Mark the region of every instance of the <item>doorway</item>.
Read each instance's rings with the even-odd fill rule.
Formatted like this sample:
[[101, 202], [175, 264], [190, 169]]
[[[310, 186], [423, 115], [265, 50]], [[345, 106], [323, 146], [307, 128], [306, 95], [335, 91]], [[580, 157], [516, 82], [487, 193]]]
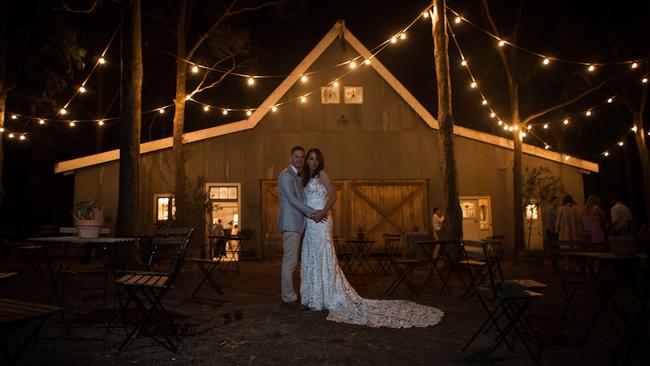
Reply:
[[463, 236], [464, 240], [479, 241], [492, 235], [491, 204], [491, 200], [489, 196], [464, 196], [459, 198], [462, 214]]
[[[225, 234], [235, 235], [240, 231], [242, 221], [241, 212], [241, 184], [237, 183], [209, 183], [205, 185], [208, 196], [208, 214], [206, 231], [206, 235], [213, 235], [215, 227], [219, 222], [223, 226]], [[239, 261], [239, 248], [233, 243], [227, 243], [228, 246], [225, 257], [221, 260], [232, 261]], [[211, 253], [210, 240], [206, 237], [206, 253]]]

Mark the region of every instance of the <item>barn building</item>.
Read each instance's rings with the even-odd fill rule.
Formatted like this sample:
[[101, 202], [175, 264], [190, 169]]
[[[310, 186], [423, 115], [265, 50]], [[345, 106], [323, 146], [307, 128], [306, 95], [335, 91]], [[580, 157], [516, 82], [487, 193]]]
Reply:
[[[251, 115], [240, 121], [187, 133], [184, 138], [187, 157], [186, 170], [189, 178], [203, 177], [206, 182], [205, 191], [213, 208], [204, 221], [207, 226], [221, 218], [227, 227], [229, 222], [256, 231], [247, 249], [257, 258], [277, 257], [281, 254], [276, 226], [278, 210], [276, 177], [288, 164], [289, 149], [295, 145], [320, 148], [325, 156], [326, 168], [338, 188], [338, 200], [333, 210], [334, 234], [340, 237], [349, 237], [362, 229], [369, 238], [379, 239], [384, 232], [399, 233], [429, 230], [433, 207], [442, 206], [441, 150], [439, 145], [437, 121], [342, 23], [338, 22], [315, 47]], [[512, 171], [512, 140], [456, 125], [454, 134], [465, 238], [476, 239], [493, 234], [505, 234], [507, 245], [513, 248]], [[141, 144], [140, 219], [142, 225], [168, 219], [173, 184], [171, 137]], [[119, 151], [114, 150], [58, 163], [55, 168], [56, 173], [74, 174], [74, 201], [91, 199], [103, 202], [108, 215], [117, 214]], [[579, 201], [583, 199], [583, 174], [598, 173], [598, 164], [524, 144], [524, 167], [545, 166], [562, 179], [565, 189]], [[359, 65], [353, 69], [348, 64], [352, 59]], [[300, 81], [304, 74], [310, 75], [307, 82]]]

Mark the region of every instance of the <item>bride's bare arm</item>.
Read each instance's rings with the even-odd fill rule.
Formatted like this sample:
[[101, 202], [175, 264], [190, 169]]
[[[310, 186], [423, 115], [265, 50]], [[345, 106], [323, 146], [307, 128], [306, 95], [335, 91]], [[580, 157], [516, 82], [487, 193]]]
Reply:
[[328, 199], [323, 210], [325, 212], [329, 211], [335, 203], [337, 199], [336, 190], [328, 174], [323, 170], [319, 174], [321, 182], [325, 187], [327, 191], [328, 195]]

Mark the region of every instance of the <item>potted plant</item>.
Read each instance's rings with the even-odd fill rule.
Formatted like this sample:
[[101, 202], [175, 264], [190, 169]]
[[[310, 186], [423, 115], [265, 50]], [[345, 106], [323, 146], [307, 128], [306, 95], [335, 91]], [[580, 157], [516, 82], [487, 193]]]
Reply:
[[74, 224], [78, 231], [79, 238], [85, 238], [87, 239], [99, 237], [100, 231], [104, 223], [103, 206], [99, 206], [93, 201], [83, 201], [76, 204], [73, 212]]
[[637, 245], [637, 241], [634, 235], [634, 226], [632, 222], [627, 222], [625, 223], [618, 223], [612, 228], [612, 232], [608, 237], [611, 252], [616, 256], [625, 257], [633, 257], [636, 253]]

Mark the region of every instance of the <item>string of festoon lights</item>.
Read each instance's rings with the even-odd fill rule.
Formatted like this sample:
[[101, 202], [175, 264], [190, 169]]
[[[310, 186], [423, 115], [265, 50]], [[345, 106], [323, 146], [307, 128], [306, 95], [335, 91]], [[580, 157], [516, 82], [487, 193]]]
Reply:
[[[92, 121], [98, 123], [101, 127], [105, 123], [104, 121], [115, 118], [103, 119], [93, 119], [85, 120], [60, 118], [57, 116], [65, 116], [68, 112], [68, 108], [78, 95], [84, 94], [88, 91], [87, 87], [87, 83], [98, 68], [107, 63], [106, 55], [109, 49], [120, 30], [120, 26], [118, 26], [113, 33], [108, 42], [96, 59], [93, 66], [68, 100], [58, 110], [56, 117], [52, 118], [38, 117], [31, 115], [16, 113], [8, 113], [10, 119], [13, 120], [25, 119], [38, 121], [38, 124], [42, 126], [51, 121], [64, 122], [68, 123], [71, 127], [75, 127], [76, 123]], [[22, 141], [26, 141], [29, 132], [21, 132], [9, 130], [4, 126], [0, 126], [0, 134], [4, 134], [10, 139], [15, 139]]]
[[607, 66], [628, 65], [632, 69], [636, 69], [640, 67], [644, 61], [648, 61], [648, 57], [641, 57], [634, 59], [609, 62], [599, 62], [580, 60], [574, 60], [557, 57], [524, 47], [509, 41], [505, 38], [501, 37], [486, 29], [449, 7], [447, 8], [454, 16], [453, 24], [458, 25], [464, 23], [468, 24], [492, 38], [494, 39], [498, 47], [503, 47], [510, 46], [536, 57], [539, 58], [540, 62], [545, 66], [549, 65], [554, 62], [564, 63], [585, 66], [588, 72], [592, 72], [596, 71], [598, 67]]
[[[389, 45], [394, 44], [407, 38], [407, 32], [427, 10], [424, 10], [405, 27], [372, 49], [371, 56], [366, 59], [362, 56], [357, 56], [349, 60], [338, 63], [332, 66], [310, 71], [300, 75], [300, 81], [305, 84], [311, 75], [347, 65], [348, 70], [332, 80], [330, 84], [337, 87], [340, 80], [350, 73], [355, 71], [360, 64], [369, 65], [374, 57]], [[78, 123], [93, 122], [102, 127], [107, 121], [118, 120], [120, 116], [85, 119], [75, 119], [63, 118], [68, 112], [68, 107], [75, 97], [86, 92], [86, 84], [97, 67], [106, 63], [105, 55], [115, 35], [114, 34], [109, 43], [101, 54], [92, 70], [72, 96], [60, 110], [56, 117], [46, 119], [18, 113], [11, 113], [10, 119], [27, 118], [39, 121], [39, 125], [44, 125], [48, 122], [63, 122], [74, 128]], [[255, 108], [237, 108], [222, 106], [217, 106], [194, 99], [197, 94], [211, 88], [207, 87], [200, 90], [188, 93], [186, 100], [199, 104], [207, 112], [213, 109], [221, 110], [223, 115], [227, 115], [231, 112], [244, 112], [247, 116], [251, 116]], [[254, 86], [257, 79], [264, 79], [286, 77], [291, 74], [261, 75], [253, 75], [234, 72], [230, 75], [244, 77], [248, 86]], [[273, 105], [271, 111], [276, 112], [280, 106], [293, 102], [306, 103], [308, 97], [320, 89], [316, 88], [305, 93], [298, 97], [283, 101]], [[223, 70], [202, 65], [186, 60], [190, 68], [191, 74], [197, 74], [201, 69], [219, 71], [223, 72]], [[9, 138], [18, 137], [19, 140], [25, 140], [28, 133], [10, 131], [0, 126], [0, 133], [6, 133]], [[168, 108], [174, 107], [173, 102], [166, 105], [156, 107], [143, 112], [143, 114], [152, 113], [164, 114]], [[427, 9], [432, 5], [428, 4]]]
[[[502, 121], [494, 110], [489, 104], [488, 99], [479, 87], [477, 79], [474, 75], [470, 67], [467, 59], [460, 46], [450, 22], [447, 25], [453, 41], [459, 54], [461, 61], [461, 66], [467, 71], [470, 81], [470, 89], [476, 89], [481, 98], [481, 105], [489, 110], [489, 118], [497, 121], [497, 125], [505, 131], [511, 132], [515, 131], [519, 127], [510, 125]], [[564, 126], [569, 125], [572, 119], [578, 116], [583, 116], [587, 118], [592, 117], [601, 104], [596, 104], [586, 109], [582, 112], [578, 112], [553, 121], [532, 123], [528, 124], [524, 130], [520, 131], [520, 136], [523, 140], [529, 134], [541, 142], [546, 150], [551, 149], [551, 145], [534, 132], [533, 128], [539, 126], [545, 130], [549, 129], [552, 123], [557, 122]], [[608, 96], [602, 103], [602, 105], [608, 105], [612, 103], [616, 100], [617, 94]], [[647, 84], [649, 75], [645, 74], [640, 79], [640, 84]], [[612, 146], [623, 146], [623, 139], [625, 136]], [[570, 159], [570, 155], [564, 154], [564, 160]], [[630, 131], [635, 133], [637, 128], [633, 126]], [[609, 156], [608, 149], [601, 155]], [[626, 74], [637, 69], [636, 67], [625, 72]]]

